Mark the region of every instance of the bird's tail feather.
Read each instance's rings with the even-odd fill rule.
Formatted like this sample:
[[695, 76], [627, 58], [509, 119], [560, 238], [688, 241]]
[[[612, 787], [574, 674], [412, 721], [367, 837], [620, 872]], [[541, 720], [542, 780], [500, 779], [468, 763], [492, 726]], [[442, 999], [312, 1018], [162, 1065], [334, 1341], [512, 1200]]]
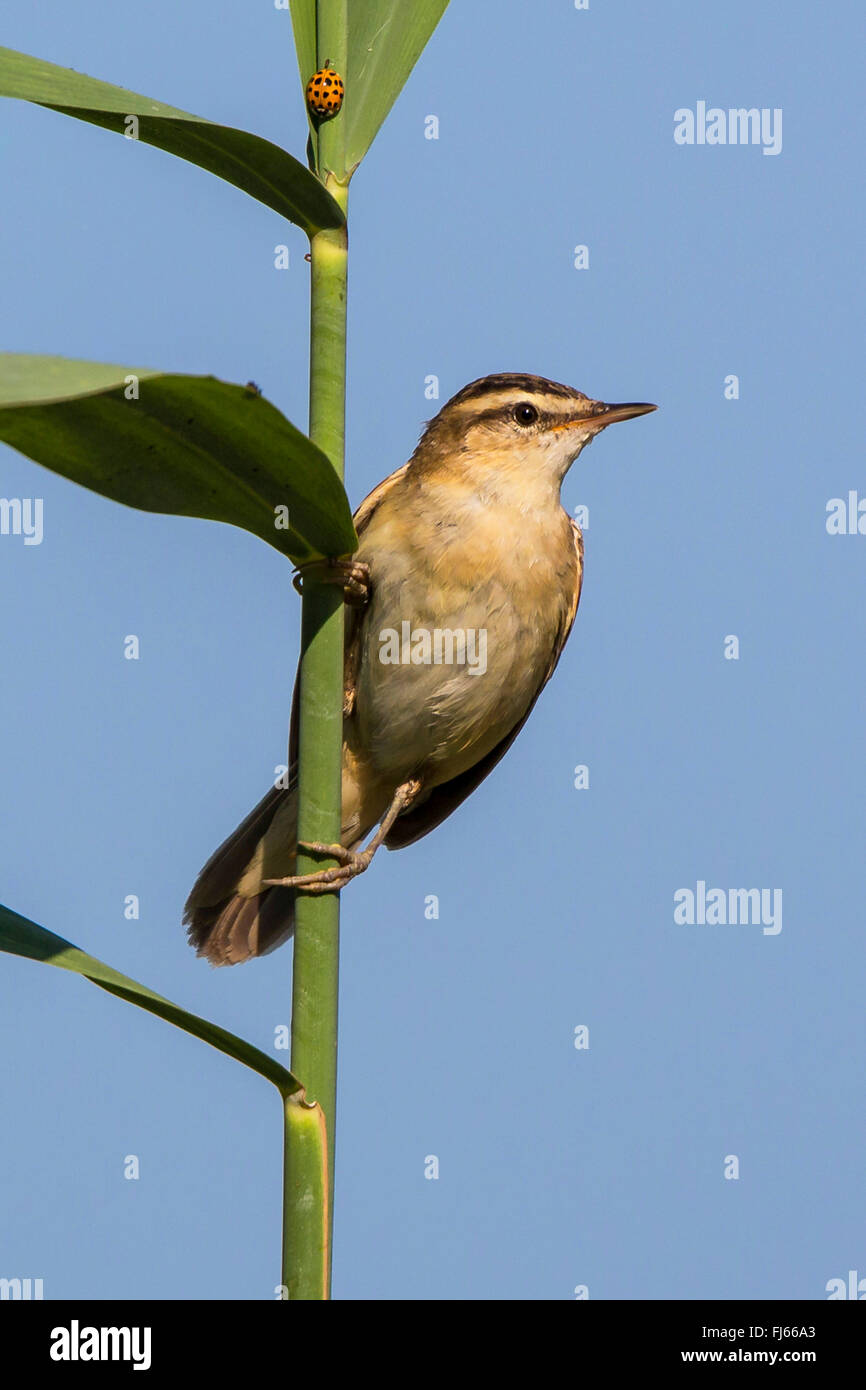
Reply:
[[273, 788], [210, 858], [201, 871], [186, 904], [183, 918], [191, 945], [214, 965], [230, 965], [270, 952], [291, 936], [294, 925], [294, 889], [261, 885], [266, 878], [289, 876], [294, 870], [296, 847], [297, 794], [294, 785], [287, 789]]

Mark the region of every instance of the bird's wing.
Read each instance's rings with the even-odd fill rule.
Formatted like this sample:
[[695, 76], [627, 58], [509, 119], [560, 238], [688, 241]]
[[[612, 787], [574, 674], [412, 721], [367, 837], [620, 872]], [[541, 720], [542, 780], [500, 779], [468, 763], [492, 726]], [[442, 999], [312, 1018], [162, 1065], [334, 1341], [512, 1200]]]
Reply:
[[[354, 707], [356, 685], [361, 652], [360, 633], [364, 611], [363, 607], [347, 607], [344, 634], [344, 715], [350, 714]], [[407, 463], [387, 477], [372, 490], [360, 505], [353, 518], [357, 534], [361, 537], [378, 507], [395, 486], [401, 482], [409, 467]]]
[[418, 840], [437, 826], [472, 793], [501, 759], [514, 741], [528, 718], [541, 692], [553, 674], [573, 625], [579, 603], [583, 573], [583, 544], [581, 531], [577, 524], [571, 520], [576, 560], [575, 581], [569, 609], [558, 634], [546, 673], [522, 717], [500, 743], [475, 765], [448, 782], [434, 788], [426, 800], [400, 815], [385, 840], [388, 849], [402, 848]]
[[357, 534], [360, 536], [370, 520], [374, 512], [394, 486], [400, 482], [406, 474], [410, 463], [406, 463], [387, 477], [372, 490], [360, 505], [353, 518]]

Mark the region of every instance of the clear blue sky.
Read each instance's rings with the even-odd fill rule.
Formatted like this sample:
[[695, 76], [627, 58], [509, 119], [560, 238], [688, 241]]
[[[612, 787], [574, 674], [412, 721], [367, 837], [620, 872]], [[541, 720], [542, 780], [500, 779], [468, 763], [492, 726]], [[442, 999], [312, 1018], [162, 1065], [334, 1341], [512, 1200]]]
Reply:
[[[442, 400], [471, 378], [501, 369], [542, 373], [609, 400], [657, 400], [657, 415], [608, 430], [571, 472], [563, 500], [589, 506], [585, 587], [575, 630], [555, 678], [506, 761], [452, 820], [412, 849], [384, 856], [344, 894], [334, 1296], [367, 1299], [569, 1299], [585, 1283], [592, 1298], [815, 1298], [851, 1268], [866, 1276], [863, 1077], [864, 537], [827, 535], [826, 502], [866, 488], [862, 440], [862, 6], [733, 0], [721, 11], [681, 0], [652, 4], [454, 0], [352, 187], [348, 488], [353, 504], [409, 455], [434, 404], [424, 398], [425, 376], [439, 375]], [[291, 950], [221, 973], [194, 959], [179, 923], [184, 898], [203, 860], [263, 792], [283, 759], [299, 619], [288, 566], [260, 541], [230, 527], [138, 513], [97, 498], [3, 448], [0, 496], [45, 499], [43, 544], [0, 536], [2, 901], [157, 989], [267, 1048], [290, 1013]], [[43, 1277], [46, 1297], [271, 1298], [279, 1276], [280, 1108], [270, 1085], [184, 1035], [61, 972], [1, 959], [0, 1276]], [[305, 425], [307, 277], [304, 235], [240, 192], [169, 156], [38, 108], [3, 102], [2, 347], [254, 380], [298, 425]], [[232, 0], [45, 3], [5, 15], [4, 43], [303, 150], [305, 131], [288, 13]], [[783, 109], [783, 150], [676, 145], [673, 113], [698, 105]], [[782, 889], [783, 929], [675, 924], [674, 892], [709, 887]], [[122, 659], [128, 633], [140, 636], [141, 661]], [[273, 269], [275, 244], [291, 248], [290, 270]], [[140, 921], [123, 919], [129, 893], [141, 897]], [[139, 1156], [140, 1180], [123, 1179], [125, 1155]], [[573, 788], [575, 765], [590, 767], [589, 789]], [[439, 116], [440, 140], [424, 140], [427, 115]], [[589, 1026], [590, 1049], [574, 1049], [576, 1026]], [[589, 269], [572, 266], [577, 244], [589, 246]], [[739, 637], [739, 661], [724, 659], [726, 636]], [[440, 897], [439, 920], [424, 919], [428, 894]], [[739, 376], [739, 400], [724, 399], [727, 375]], [[724, 1179], [726, 1155], [738, 1156], [740, 1178]]]

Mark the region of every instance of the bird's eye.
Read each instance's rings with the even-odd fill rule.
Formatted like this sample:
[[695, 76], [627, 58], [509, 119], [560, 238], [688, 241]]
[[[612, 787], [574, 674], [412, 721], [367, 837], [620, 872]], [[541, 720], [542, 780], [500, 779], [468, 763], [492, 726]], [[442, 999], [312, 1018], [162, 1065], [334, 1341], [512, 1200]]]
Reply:
[[537, 421], [539, 413], [536, 407], [529, 402], [523, 402], [515, 406], [514, 411], [514, 418], [521, 426], [529, 426]]

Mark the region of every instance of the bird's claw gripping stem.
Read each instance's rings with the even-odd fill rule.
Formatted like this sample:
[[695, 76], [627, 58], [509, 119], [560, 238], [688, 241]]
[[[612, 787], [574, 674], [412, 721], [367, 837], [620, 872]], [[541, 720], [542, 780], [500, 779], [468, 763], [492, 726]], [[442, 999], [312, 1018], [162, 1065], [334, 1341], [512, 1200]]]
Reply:
[[299, 841], [298, 848], [308, 854], [318, 855], [339, 860], [338, 866], [276, 881], [282, 886], [291, 886], [315, 894], [339, 890], [368, 867], [375, 851], [370, 849], [359, 852], [350, 851], [339, 844]]
[[312, 894], [338, 891], [354, 878], [366, 870], [400, 813], [415, 799], [421, 786], [420, 780], [412, 779], [397, 788], [391, 803], [376, 832], [362, 851], [353, 851], [339, 844], [298, 841], [298, 849], [307, 853], [337, 859], [337, 865], [330, 868], [284, 878], [264, 880], [263, 886], [291, 887]]
[[344, 600], [348, 605], [360, 607], [366, 605], [370, 595], [370, 568], [365, 562], [351, 558], [345, 559], [326, 559], [307, 562], [297, 567], [293, 577], [293, 584], [297, 592], [302, 594], [304, 580], [308, 577], [321, 583], [336, 584], [343, 588]]

